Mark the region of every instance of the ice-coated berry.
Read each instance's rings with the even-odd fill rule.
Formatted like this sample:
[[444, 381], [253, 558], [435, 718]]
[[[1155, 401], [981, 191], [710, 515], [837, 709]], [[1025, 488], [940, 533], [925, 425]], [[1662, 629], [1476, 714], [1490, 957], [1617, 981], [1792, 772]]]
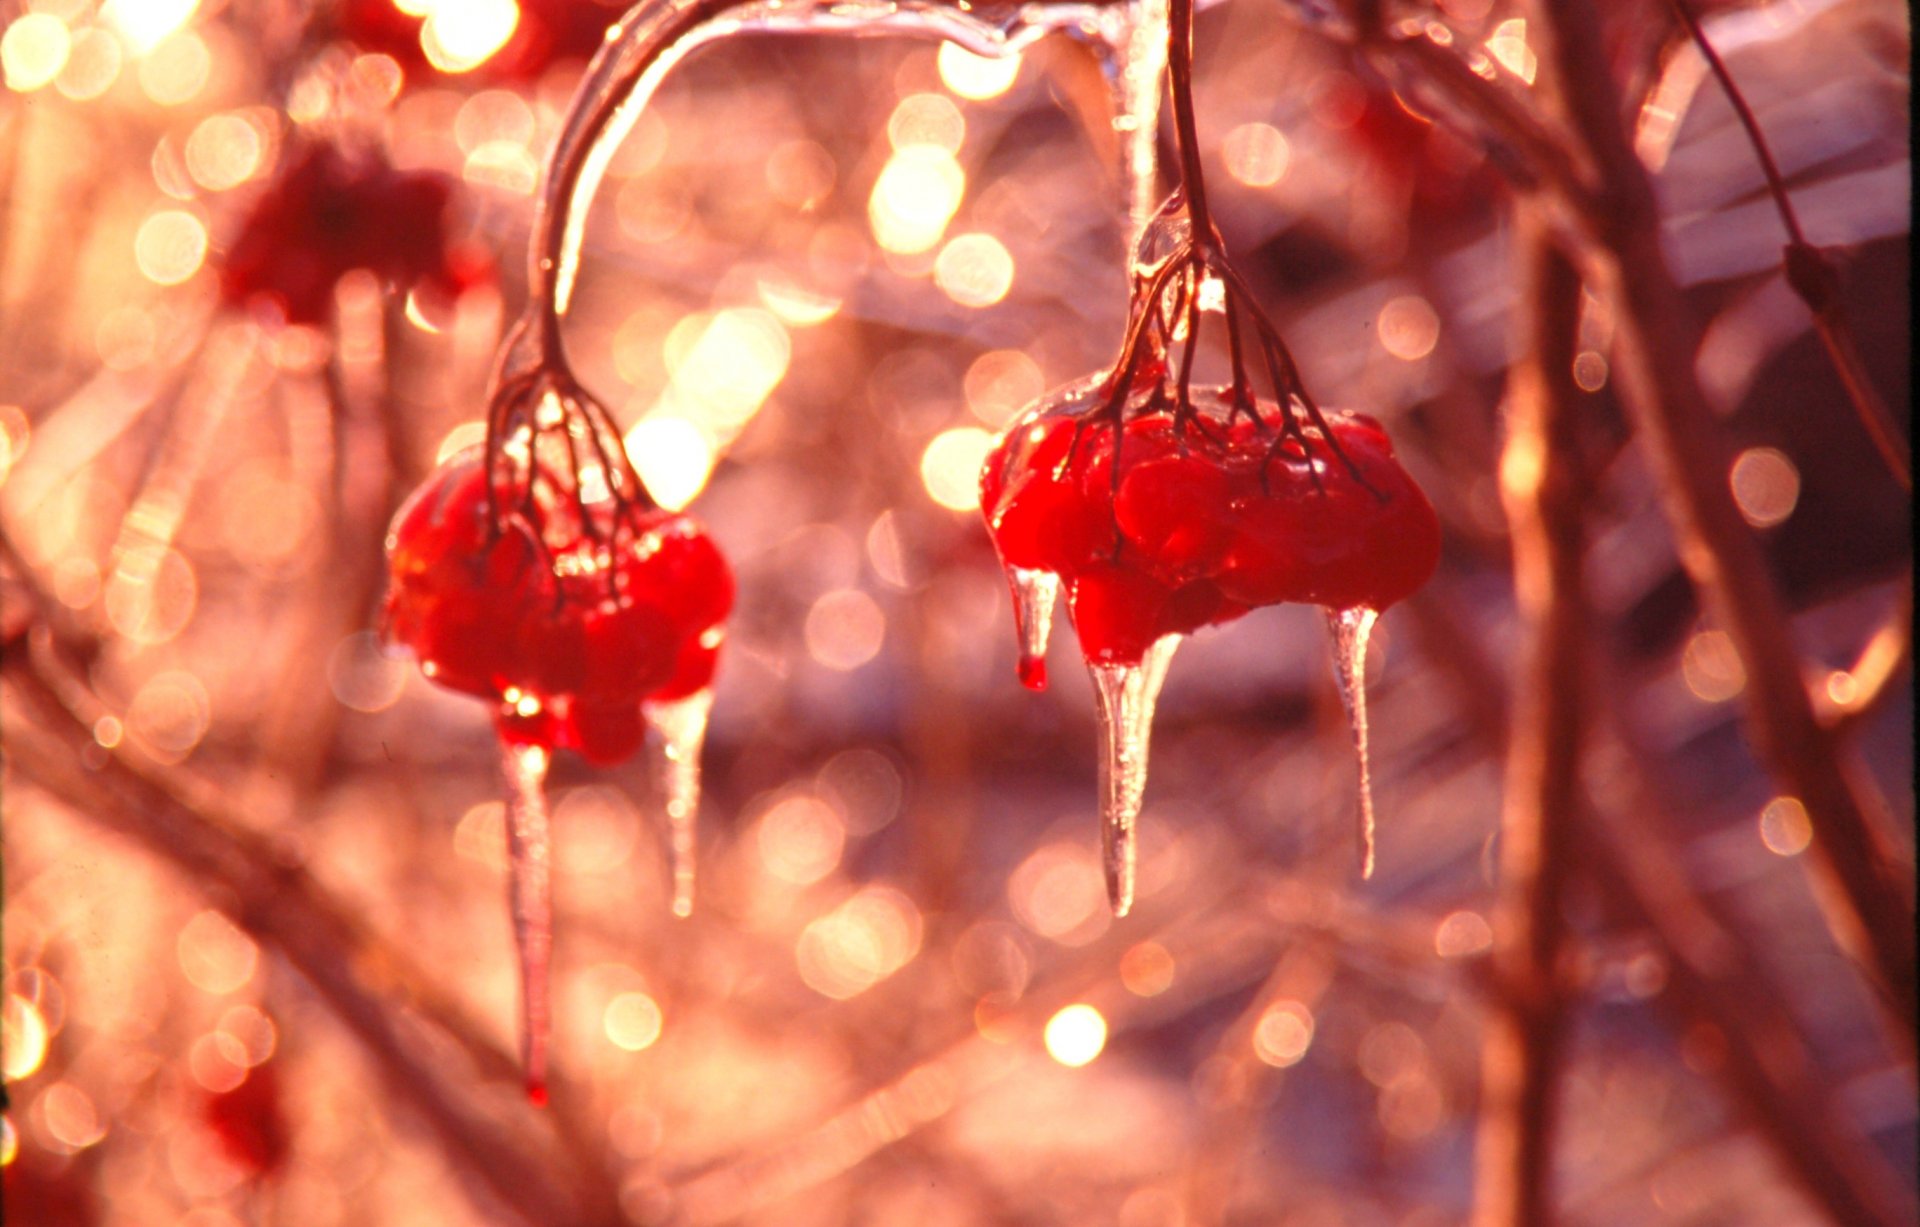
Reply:
[[1115, 432], [1109, 423], [1084, 416], [1095, 397], [1057, 395], [1014, 422], [987, 458], [982, 480], [982, 509], [1005, 566], [1059, 575], [1084, 654], [1092, 664], [1135, 664], [1158, 638], [1233, 620], [1255, 607], [1284, 602], [1382, 610], [1409, 595], [1430, 576], [1438, 557], [1439, 525], [1427, 499], [1396, 459], [1381, 424], [1358, 414], [1326, 414], [1329, 438], [1312, 428], [1305, 448], [1297, 438], [1279, 443], [1273, 407], [1263, 406], [1264, 428], [1245, 416], [1230, 422], [1216, 415], [1178, 424], [1169, 414], [1143, 414], [1128, 421], [1119, 433], [1117, 482]]
[[400, 509], [388, 536], [391, 583], [384, 616], [387, 636], [413, 650], [426, 675], [442, 685], [500, 703], [499, 732], [506, 741], [574, 750], [597, 764], [618, 763], [639, 748], [644, 732], [641, 704], [685, 697], [709, 687], [734, 593], [732, 574], [721, 552], [696, 522], [684, 514], [596, 505], [583, 509], [544, 474], [496, 518], [489, 504], [487, 474], [475, 453], [443, 465]]

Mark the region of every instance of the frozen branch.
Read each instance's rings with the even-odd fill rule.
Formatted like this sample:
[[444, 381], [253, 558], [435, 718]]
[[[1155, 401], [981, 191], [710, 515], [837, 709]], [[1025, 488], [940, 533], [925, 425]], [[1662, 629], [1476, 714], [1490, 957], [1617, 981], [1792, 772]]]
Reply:
[[1477, 1144], [1474, 1222], [1479, 1227], [1537, 1227], [1551, 1222], [1556, 1086], [1565, 1030], [1565, 1008], [1558, 969], [1565, 931], [1561, 902], [1569, 873], [1568, 846], [1577, 806], [1586, 696], [1582, 676], [1582, 645], [1589, 632], [1582, 580], [1587, 499], [1572, 377], [1582, 291], [1578, 272], [1531, 217], [1522, 226], [1521, 357], [1510, 370], [1506, 409], [1508, 434], [1500, 465], [1500, 486], [1512, 540], [1517, 599], [1525, 630], [1507, 758], [1500, 855], [1501, 898], [1495, 915], [1495, 998], [1483, 1044], [1481, 1121]]
[[1757, 542], [1736, 509], [1726, 478], [1729, 457], [1694, 370], [1698, 333], [1662, 251], [1658, 209], [1647, 172], [1634, 153], [1621, 119], [1620, 97], [1602, 59], [1590, 54], [1600, 37], [1598, 17], [1588, 0], [1531, 6], [1543, 72], [1565, 112], [1571, 138], [1608, 186], [1608, 214], [1593, 235], [1588, 274], [1617, 306], [1616, 365], [1624, 400], [1656, 467], [1681, 559], [1712, 617], [1728, 633], [1746, 670], [1748, 726], [1758, 757], [1813, 816], [1817, 836], [1807, 858], [1834, 935], [1879, 987], [1910, 1043], [1920, 1012], [1916, 996], [1912, 871], [1891, 835], [1892, 820], [1850, 774], [1835, 736], [1819, 722], [1806, 687], [1786, 611]]

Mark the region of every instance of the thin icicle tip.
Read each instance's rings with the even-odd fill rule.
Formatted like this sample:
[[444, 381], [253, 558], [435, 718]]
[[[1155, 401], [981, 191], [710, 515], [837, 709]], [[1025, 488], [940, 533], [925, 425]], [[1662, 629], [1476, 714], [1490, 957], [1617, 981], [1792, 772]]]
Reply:
[[1100, 799], [1103, 863], [1110, 904], [1116, 917], [1124, 917], [1131, 909], [1136, 892], [1137, 824], [1146, 785], [1153, 713], [1173, 655], [1183, 637], [1169, 634], [1156, 641], [1138, 664], [1089, 664], [1096, 695], [1102, 751], [1100, 761]]
[[702, 791], [701, 754], [713, 701], [711, 689], [703, 689], [681, 699], [647, 702], [642, 712], [652, 734], [648, 739], [650, 763], [664, 807], [672, 884], [672, 913], [681, 919], [690, 916], [693, 910], [697, 848], [697, 820]]
[[1340, 695], [1347, 713], [1358, 766], [1358, 846], [1363, 880], [1372, 878], [1376, 861], [1376, 828], [1370, 776], [1369, 731], [1365, 687], [1365, 656], [1370, 635], [1379, 613], [1372, 608], [1356, 607], [1338, 610], [1328, 609], [1324, 611], [1332, 641], [1334, 673]]

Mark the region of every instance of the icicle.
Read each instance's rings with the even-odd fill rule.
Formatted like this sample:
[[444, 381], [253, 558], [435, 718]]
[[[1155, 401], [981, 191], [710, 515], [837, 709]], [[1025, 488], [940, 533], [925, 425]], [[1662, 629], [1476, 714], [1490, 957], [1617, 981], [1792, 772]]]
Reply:
[[1347, 711], [1358, 763], [1360, 827], [1358, 835], [1363, 878], [1371, 878], [1375, 865], [1375, 819], [1371, 791], [1367, 712], [1365, 690], [1365, 654], [1369, 636], [1378, 616], [1377, 611], [1363, 606], [1341, 610], [1325, 609], [1324, 613], [1333, 640], [1335, 676], [1343, 703]]
[[544, 787], [551, 755], [543, 745], [505, 740], [503, 744], [503, 767], [510, 793], [506, 826], [512, 916], [521, 980], [521, 1048], [528, 1098], [538, 1106], [546, 1103], [547, 1048], [550, 1029], [550, 967], [552, 944], [551, 841]]
[[1168, 0], [1138, 0], [1125, 8], [1125, 21], [1094, 45], [1111, 86], [1115, 109], [1113, 124], [1121, 138], [1120, 175], [1123, 202], [1128, 214], [1128, 251], [1132, 251], [1152, 221], [1161, 197], [1158, 179], [1159, 106], [1164, 87], [1168, 45]]
[[1034, 691], [1044, 691], [1047, 687], [1046, 655], [1060, 580], [1053, 572], [1009, 566], [1007, 570], [1013, 597], [1016, 626], [1020, 647], [1018, 675], [1023, 685]]
[[645, 703], [642, 710], [653, 733], [653, 767], [660, 791], [665, 800], [673, 887], [672, 910], [676, 916], [687, 917], [692, 912], [696, 857], [696, 822], [701, 792], [701, 753], [713, 699], [711, 690], [703, 690], [679, 700]]
[[1139, 665], [1089, 665], [1097, 698], [1102, 747], [1100, 782], [1103, 862], [1111, 906], [1116, 916], [1125, 916], [1132, 906], [1135, 886], [1135, 827], [1146, 783], [1152, 719], [1157, 698], [1173, 656], [1183, 637], [1169, 634], [1156, 641]]

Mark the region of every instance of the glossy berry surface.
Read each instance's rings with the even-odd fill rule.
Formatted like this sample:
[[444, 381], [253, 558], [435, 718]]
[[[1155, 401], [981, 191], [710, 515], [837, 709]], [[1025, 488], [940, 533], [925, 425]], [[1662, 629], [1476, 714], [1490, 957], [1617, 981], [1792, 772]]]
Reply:
[[430, 477], [397, 513], [388, 536], [390, 588], [384, 615], [387, 636], [411, 649], [427, 675], [442, 686], [500, 703], [503, 738], [576, 751], [597, 764], [621, 762], [638, 748], [644, 735], [641, 703], [685, 697], [710, 686], [734, 589], [731, 572], [721, 552], [695, 520], [683, 514], [599, 504], [583, 509], [555, 483], [540, 480], [494, 525], [484, 467], [473, 455], [452, 462]]
[[1383, 610], [1424, 584], [1437, 562], [1440, 530], [1430, 503], [1396, 459], [1380, 423], [1360, 414], [1326, 415], [1339, 456], [1317, 430], [1309, 430], [1310, 450], [1293, 440], [1275, 450], [1275, 432], [1251, 421], [1205, 418], [1178, 426], [1169, 414], [1135, 416], [1120, 432], [1118, 481], [1114, 480], [1115, 432], [1108, 424], [1072, 412], [1040, 411], [1017, 420], [989, 455], [982, 475], [982, 508], [1004, 564], [1059, 575], [1084, 654], [1091, 663], [1135, 664], [1158, 638], [1236, 619], [1255, 607], [1285, 602]]
[[491, 274], [486, 259], [448, 241], [448, 214], [453, 203], [454, 181], [440, 173], [399, 171], [371, 152], [350, 152], [325, 142], [295, 148], [246, 216], [221, 262], [221, 289], [226, 302], [238, 306], [268, 306], [290, 323], [320, 324], [331, 317], [336, 283], [353, 269], [368, 269], [383, 281], [406, 288], [419, 287], [448, 299]]

